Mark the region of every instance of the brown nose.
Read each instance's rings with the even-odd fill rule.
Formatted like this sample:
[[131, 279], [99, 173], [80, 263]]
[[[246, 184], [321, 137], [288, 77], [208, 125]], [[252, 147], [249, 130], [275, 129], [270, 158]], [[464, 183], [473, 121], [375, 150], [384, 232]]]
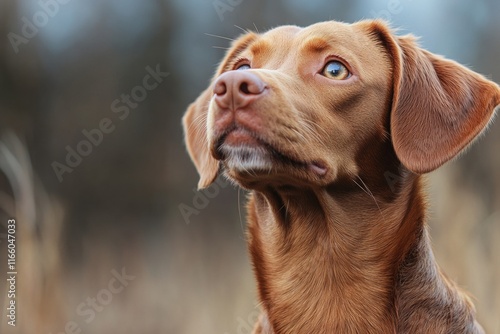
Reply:
[[223, 74], [216, 80], [214, 87], [215, 101], [222, 109], [229, 109], [233, 111], [243, 108], [247, 106], [256, 99], [258, 99], [266, 89], [266, 84], [256, 75], [244, 70], [238, 71], [230, 71]]

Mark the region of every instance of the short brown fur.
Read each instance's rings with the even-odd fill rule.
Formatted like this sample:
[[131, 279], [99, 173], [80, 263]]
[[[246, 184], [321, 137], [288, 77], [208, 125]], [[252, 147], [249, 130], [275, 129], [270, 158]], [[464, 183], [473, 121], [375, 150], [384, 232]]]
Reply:
[[[500, 102], [500, 89], [496, 84], [458, 64], [421, 49], [412, 36], [397, 37], [383, 21], [363, 21], [351, 25], [335, 22], [319, 23], [306, 28], [287, 26], [274, 29], [264, 34], [248, 34], [237, 40], [222, 62], [212, 84], [189, 108], [184, 118], [187, 147], [201, 176], [199, 187], [207, 187], [221, 171], [240, 186], [250, 190], [248, 209], [248, 241], [263, 312], [253, 332], [261, 334], [392, 333], [484, 333], [476, 321], [474, 308], [469, 298], [440, 271], [433, 257], [426, 225], [426, 207], [421, 174], [432, 171], [456, 156], [480, 134], [492, 118], [495, 108]], [[341, 80], [326, 78], [322, 70], [332, 60], [345, 65], [351, 76]], [[242, 63], [252, 68], [234, 71]]]

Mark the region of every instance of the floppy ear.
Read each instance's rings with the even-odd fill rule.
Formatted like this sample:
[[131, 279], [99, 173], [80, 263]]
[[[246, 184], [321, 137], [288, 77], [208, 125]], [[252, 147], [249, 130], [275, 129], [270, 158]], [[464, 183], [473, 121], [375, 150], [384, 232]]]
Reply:
[[487, 125], [500, 101], [500, 88], [493, 82], [455, 62], [433, 54], [420, 48], [413, 36], [395, 37], [383, 23], [376, 21], [372, 27], [388, 51], [393, 63], [393, 97], [390, 127], [393, 146], [398, 157], [405, 167], [416, 173], [425, 173], [434, 170], [455, 156], [472, 142]]
[[211, 155], [207, 135], [207, 122], [210, 102], [213, 96], [213, 81], [226, 70], [228, 65], [229, 60], [234, 58], [246, 48], [250, 42], [256, 38], [256, 35], [252, 33], [247, 33], [233, 42], [232, 46], [221, 63], [214, 78], [208, 88], [189, 106], [187, 111], [183, 118], [183, 125], [185, 136], [185, 141], [190, 155], [200, 176], [198, 185], [198, 189], [202, 189], [208, 187], [216, 179], [219, 169], [219, 162]]
[[200, 176], [198, 185], [198, 189], [202, 189], [207, 187], [216, 179], [219, 168], [219, 162], [211, 156], [207, 136], [207, 121], [208, 109], [212, 94], [212, 87], [210, 86], [189, 106], [183, 118], [183, 125], [185, 136], [185, 142], [189, 153]]

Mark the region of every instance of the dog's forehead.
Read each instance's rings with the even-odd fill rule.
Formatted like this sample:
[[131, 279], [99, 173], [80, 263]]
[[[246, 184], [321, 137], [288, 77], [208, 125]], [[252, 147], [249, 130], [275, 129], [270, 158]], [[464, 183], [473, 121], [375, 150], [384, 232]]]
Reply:
[[327, 21], [314, 24], [306, 27], [290, 26], [280, 26], [259, 35], [255, 35], [240, 54], [246, 52], [254, 58], [265, 62], [267, 68], [277, 68], [285, 64], [292, 66], [299, 63], [303, 64], [304, 60], [311, 59], [311, 56], [329, 53], [341, 57], [359, 70], [365, 67], [371, 68], [375, 65], [386, 64], [383, 52], [375, 52], [381, 49], [369, 29], [369, 25], [362, 22], [350, 24], [334, 21]]
[[360, 32], [356, 25], [333, 21], [329, 21], [327, 22], [321, 22], [306, 27], [290, 26], [281, 26], [273, 29], [261, 35], [261, 39], [271, 43], [279, 41], [281, 45], [288, 44], [295, 47], [299, 45], [305, 46], [307, 44], [301, 44], [304, 42], [323, 39], [326, 43], [331, 41], [340, 42], [344, 41], [351, 44], [360, 39]]
[[284, 26], [280, 26], [272, 29], [266, 32], [262, 35], [262, 38], [267, 39], [280, 39], [284, 40], [287, 39], [291, 40], [292, 39], [300, 32], [305, 28], [303, 28], [298, 26], [290, 25], [286, 25]]

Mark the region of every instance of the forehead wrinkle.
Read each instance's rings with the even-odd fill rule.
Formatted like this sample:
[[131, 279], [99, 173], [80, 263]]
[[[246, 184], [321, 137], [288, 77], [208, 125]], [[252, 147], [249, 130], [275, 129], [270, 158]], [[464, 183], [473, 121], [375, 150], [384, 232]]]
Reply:
[[250, 52], [255, 56], [259, 56], [258, 55], [267, 53], [271, 48], [271, 44], [265, 40], [261, 39], [252, 44], [249, 48]]
[[330, 48], [330, 43], [324, 39], [319, 37], [313, 37], [306, 40], [301, 44], [300, 49], [305, 51], [308, 53], [312, 52], [313, 53], [321, 53]]

